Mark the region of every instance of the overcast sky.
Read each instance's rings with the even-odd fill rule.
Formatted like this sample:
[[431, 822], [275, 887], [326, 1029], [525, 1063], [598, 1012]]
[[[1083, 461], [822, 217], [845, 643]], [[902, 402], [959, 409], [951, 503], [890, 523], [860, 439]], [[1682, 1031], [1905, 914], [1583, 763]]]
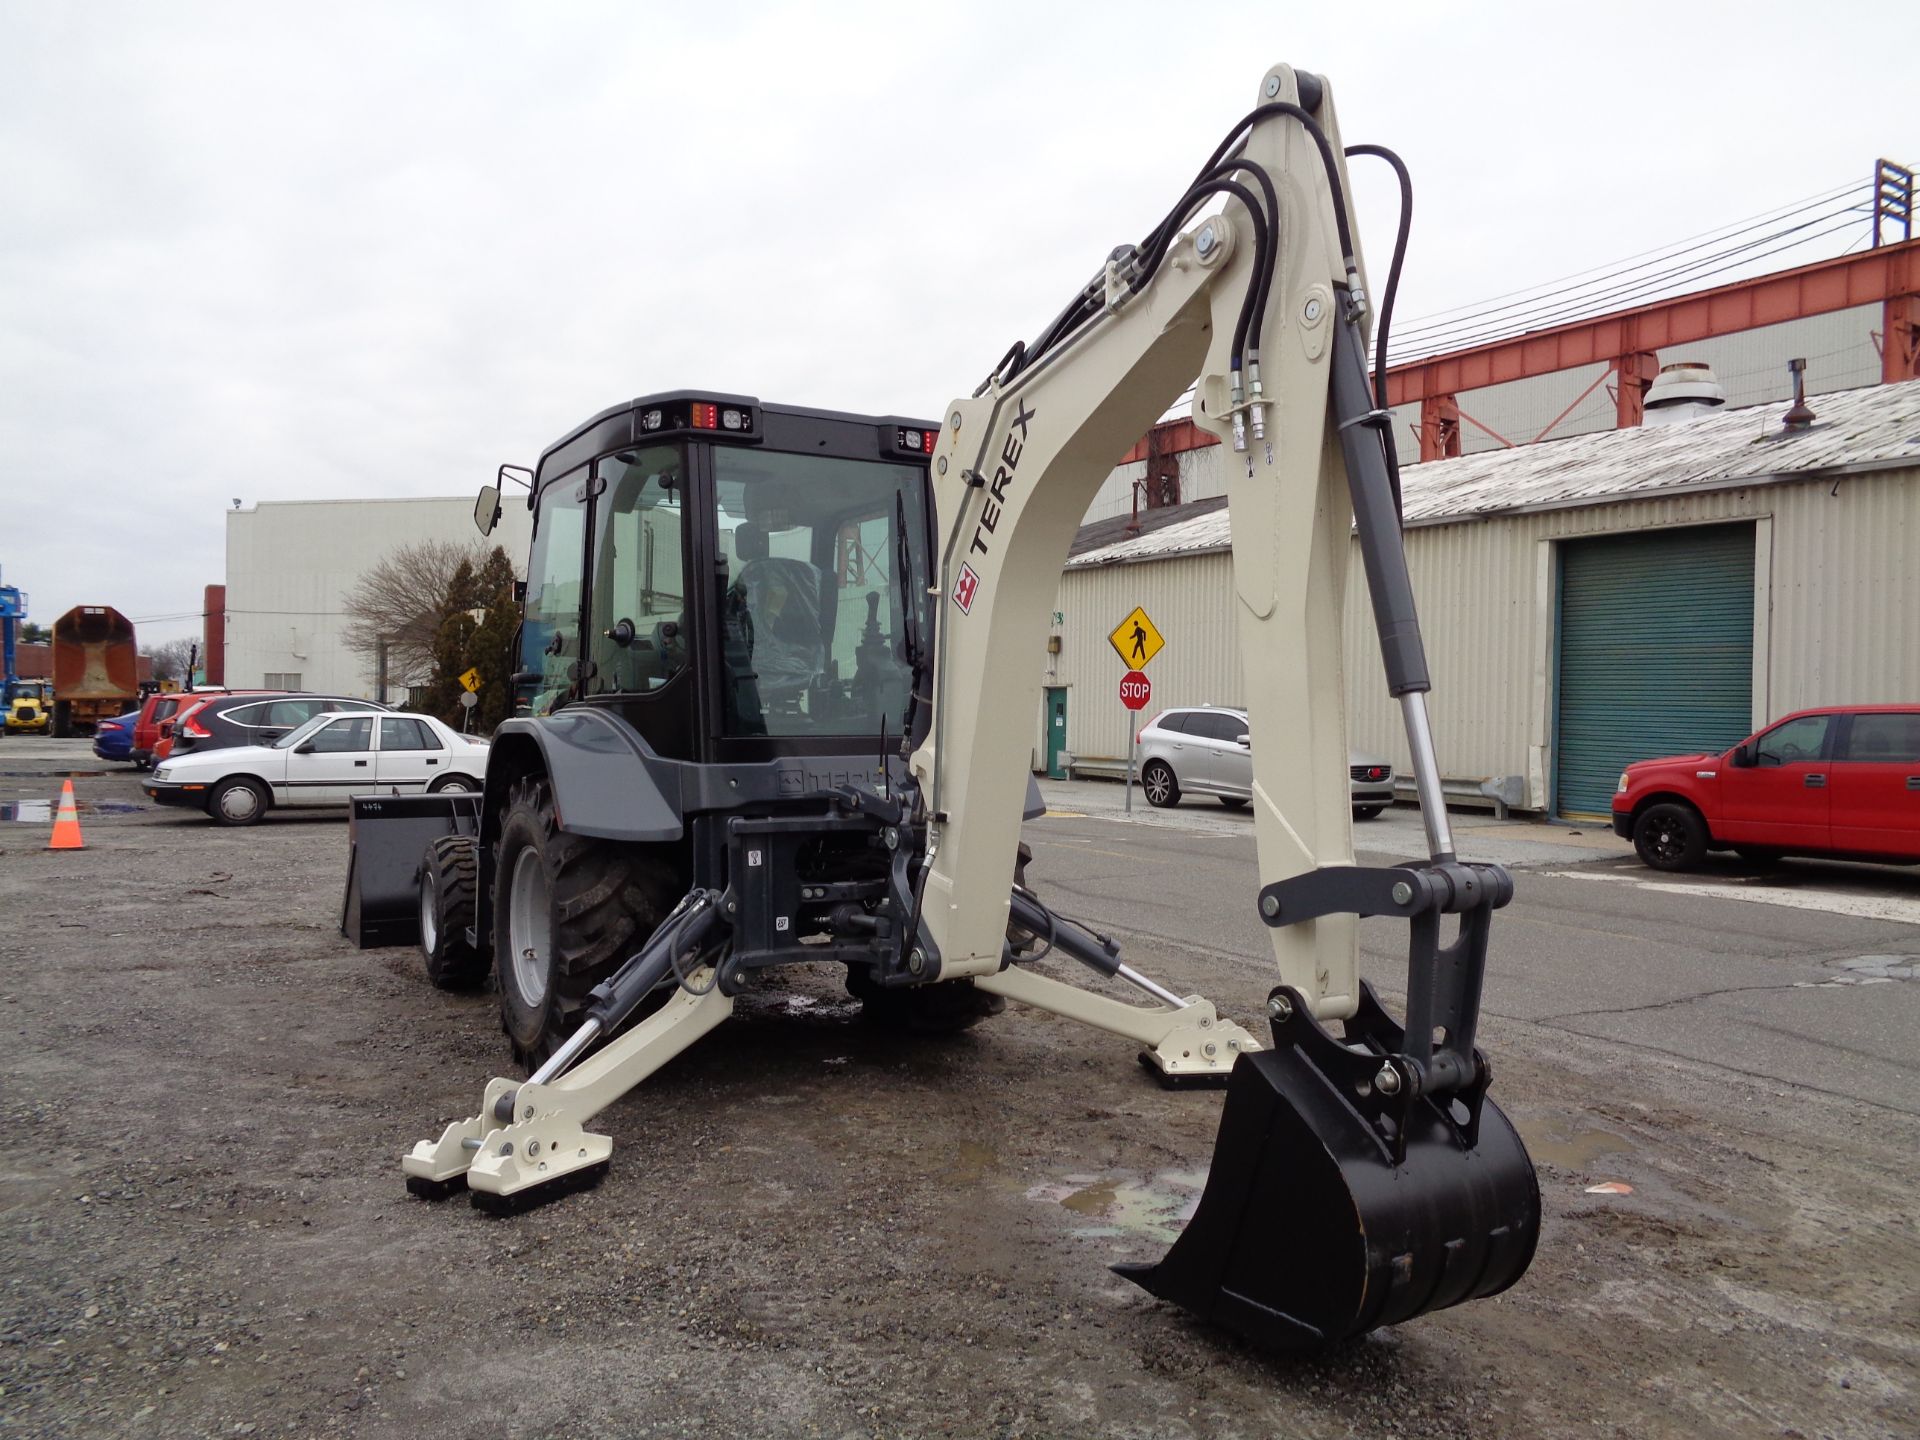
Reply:
[[[1418, 212], [1399, 315], [1408, 319], [1628, 256], [1867, 175], [1874, 156], [1920, 157], [1920, 105], [1897, 61], [1915, 36], [1912, 3], [1438, 6], [945, 3], [850, 5], [30, 3], [0, 0], [0, 570], [45, 624], [76, 603], [111, 603], [136, 620], [193, 612], [224, 570], [224, 509], [240, 500], [467, 493], [601, 407], [653, 389], [710, 386], [796, 404], [933, 415], [1045, 322], [1115, 243], [1136, 238], [1166, 209], [1278, 59], [1331, 79], [1346, 139], [1396, 147], [1414, 171]], [[1364, 242], [1379, 283], [1392, 239], [1392, 190], [1368, 176], [1355, 182]], [[143, 642], [198, 632], [197, 619], [143, 624]]]

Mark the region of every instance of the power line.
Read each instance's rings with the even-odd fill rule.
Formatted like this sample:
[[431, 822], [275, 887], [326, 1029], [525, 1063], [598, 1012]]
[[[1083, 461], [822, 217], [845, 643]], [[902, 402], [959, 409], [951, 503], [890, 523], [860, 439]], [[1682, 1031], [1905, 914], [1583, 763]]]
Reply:
[[[1689, 293], [1702, 287], [1700, 283], [1852, 228], [1860, 221], [1851, 217], [1840, 224], [1754, 254], [1742, 254], [1803, 227], [1777, 233], [1662, 274], [1650, 276], [1614, 290], [1571, 300], [1560, 306], [1474, 331], [1461, 331], [1433, 338], [1413, 348], [1416, 354], [1402, 358], [1417, 359], [1529, 333], [1662, 298], [1662, 292]], [[1700, 268], [1729, 260], [1708, 271]]]
[[1729, 238], [1754, 224], [1787, 217], [1817, 205], [1824, 204], [1856, 190], [1872, 190], [1871, 182], [1855, 180], [1833, 189], [1763, 211], [1753, 215], [1631, 255], [1553, 279], [1479, 300], [1413, 317], [1409, 323], [1416, 329], [1431, 321], [1466, 311], [1476, 311], [1494, 302], [1570, 285], [1574, 281], [1634, 261], [1662, 256], [1676, 247], [1717, 238]]
[[1861, 207], [1850, 202], [1846, 204], [1807, 208], [1818, 211], [1796, 225], [1781, 227], [1779, 222], [1808, 213], [1801, 211], [1769, 221], [1770, 232], [1742, 245], [1728, 247], [1723, 244], [1760, 227], [1748, 225], [1709, 242], [1672, 251], [1655, 261], [1619, 268], [1579, 285], [1536, 295], [1505, 305], [1490, 305], [1450, 320], [1417, 323], [1406, 328], [1409, 335], [1418, 337], [1457, 330], [1506, 312], [1525, 309], [1530, 312], [1568, 296], [1594, 296], [1608, 292], [1595, 288], [1617, 281], [1633, 286], [1648, 276], [1653, 271], [1655, 266], [1678, 260], [1710, 244], [1724, 247], [1678, 268], [1683, 270], [1819, 223]]

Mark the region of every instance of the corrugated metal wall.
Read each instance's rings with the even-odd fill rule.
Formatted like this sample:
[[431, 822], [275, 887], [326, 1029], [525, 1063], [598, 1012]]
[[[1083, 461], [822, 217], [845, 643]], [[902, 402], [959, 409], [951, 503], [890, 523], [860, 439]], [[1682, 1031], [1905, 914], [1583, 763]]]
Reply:
[[[1816, 703], [1913, 700], [1920, 691], [1920, 468], [1845, 479], [1781, 484], [1412, 529], [1406, 540], [1436, 684], [1431, 700], [1442, 767], [1451, 777], [1524, 775], [1530, 809], [1545, 807], [1553, 693], [1553, 540], [1660, 526], [1757, 519], [1755, 708], [1761, 719]], [[1081, 755], [1120, 755], [1128, 732], [1115, 692], [1122, 668], [1104, 638], [1135, 603], [1144, 605], [1171, 643], [1149, 668], [1156, 705], [1237, 700], [1242, 686], [1226, 554], [1068, 572], [1062, 578], [1056, 683], [1070, 684], [1069, 749]], [[1346, 673], [1353, 744], [1407, 761], [1398, 708], [1386, 695], [1358, 558], [1349, 568]]]

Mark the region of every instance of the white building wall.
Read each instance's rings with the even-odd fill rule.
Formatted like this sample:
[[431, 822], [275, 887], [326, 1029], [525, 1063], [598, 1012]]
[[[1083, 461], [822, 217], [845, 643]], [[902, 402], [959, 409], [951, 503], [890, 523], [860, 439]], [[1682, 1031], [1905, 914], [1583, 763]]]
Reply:
[[[234, 687], [261, 686], [267, 674], [297, 674], [305, 690], [372, 698], [375, 684], [373, 661], [346, 648], [343, 639], [346, 596], [363, 573], [398, 546], [432, 540], [481, 544], [473, 519], [474, 499], [470, 497], [268, 502], [226, 512], [227, 683]], [[532, 522], [517, 491], [508, 493], [498, 528], [485, 544], [500, 544], [523, 576]], [[409, 678], [394, 673], [389, 682], [396, 687]]]
[[[1736, 521], [1756, 521], [1755, 726], [1788, 711], [1818, 704], [1911, 701], [1920, 688], [1920, 468], [1839, 479], [1818, 479], [1410, 528], [1405, 539], [1435, 683], [1430, 701], [1441, 767], [1448, 778], [1525, 777], [1528, 809], [1549, 804], [1557, 575], [1554, 541], [1669, 526]], [[1061, 644], [1051, 683], [1069, 684], [1068, 749], [1079, 756], [1120, 756], [1128, 733], [1116, 689], [1123, 667], [1104, 638], [1135, 604], [1143, 604], [1170, 644], [1147, 669], [1155, 687], [1151, 714], [1166, 705], [1238, 701], [1242, 687], [1228, 555], [1213, 554], [1065, 572], [1056, 604]], [[1352, 744], [1409, 763], [1398, 707], [1387, 695], [1358, 555], [1348, 570], [1345, 676]]]

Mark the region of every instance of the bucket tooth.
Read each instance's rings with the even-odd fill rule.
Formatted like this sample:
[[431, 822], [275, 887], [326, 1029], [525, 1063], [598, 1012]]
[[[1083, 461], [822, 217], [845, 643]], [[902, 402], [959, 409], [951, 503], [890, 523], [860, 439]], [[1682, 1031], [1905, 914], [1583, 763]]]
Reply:
[[1159, 1263], [1117, 1265], [1115, 1271], [1153, 1294], [1272, 1349], [1313, 1349], [1459, 1303], [1500, 1293], [1522, 1277], [1532, 1257], [1541, 1215], [1537, 1182], [1523, 1143], [1505, 1116], [1482, 1095], [1391, 1098], [1361, 1093], [1361, 1082], [1380, 1068], [1380, 1052], [1354, 1053], [1304, 1014], [1276, 1032], [1276, 1049], [1241, 1057], [1230, 1081], [1209, 1178], [1193, 1218]]

